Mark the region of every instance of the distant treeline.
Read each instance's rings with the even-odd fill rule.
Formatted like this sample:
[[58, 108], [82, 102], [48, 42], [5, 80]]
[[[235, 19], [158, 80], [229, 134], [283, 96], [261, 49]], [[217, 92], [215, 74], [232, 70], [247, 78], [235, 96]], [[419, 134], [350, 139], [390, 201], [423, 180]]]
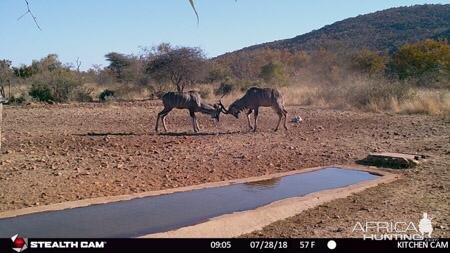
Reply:
[[[144, 50], [140, 55], [129, 55], [112, 51], [105, 56], [110, 65], [103, 67], [94, 64], [89, 70], [83, 71], [72, 64], [63, 64], [54, 53], [39, 60], [35, 60], [29, 65], [13, 67], [8, 60], [0, 60], [0, 83], [11, 102], [19, 103], [31, 99], [42, 101], [64, 102], [69, 101], [88, 101], [105, 99], [105, 93], [100, 97], [93, 97], [92, 91], [85, 87], [85, 83], [93, 83], [105, 86], [112, 84], [134, 85], [146, 87], [156, 96], [169, 89], [181, 91], [197, 85], [215, 85], [217, 95], [228, 93], [236, 89], [244, 89], [250, 85], [265, 86], [288, 86], [299, 81], [336, 87], [347, 75], [361, 75], [375, 79], [380, 78], [394, 80], [416, 86], [431, 88], [449, 88], [450, 72], [450, 46], [446, 40], [437, 40], [427, 39], [416, 43], [406, 44], [393, 53], [381, 53], [369, 50], [363, 50], [352, 52], [320, 49], [311, 52], [264, 48], [236, 54], [229, 54], [213, 59], [207, 59], [202, 49], [189, 47], [176, 47], [166, 43]], [[9, 94], [12, 86], [22, 86], [22, 94]], [[115, 92], [108, 89], [108, 94], [112, 96]]]

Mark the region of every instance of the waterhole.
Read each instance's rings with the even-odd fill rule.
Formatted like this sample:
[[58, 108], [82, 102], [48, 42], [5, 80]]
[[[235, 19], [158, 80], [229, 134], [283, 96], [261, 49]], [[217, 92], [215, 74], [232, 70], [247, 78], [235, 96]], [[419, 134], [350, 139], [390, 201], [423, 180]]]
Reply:
[[301, 196], [323, 190], [338, 188], [377, 178], [379, 176], [363, 171], [331, 167], [308, 172], [295, 174], [267, 180], [194, 190], [127, 200], [76, 208], [35, 213], [9, 218], [0, 219], [0, 237], [9, 237], [18, 233], [24, 237], [55, 237], [59, 238], [78, 237], [135, 237], [148, 234], [162, 232], [203, 222], [211, 218], [230, 213], [254, 209], [282, 199]]

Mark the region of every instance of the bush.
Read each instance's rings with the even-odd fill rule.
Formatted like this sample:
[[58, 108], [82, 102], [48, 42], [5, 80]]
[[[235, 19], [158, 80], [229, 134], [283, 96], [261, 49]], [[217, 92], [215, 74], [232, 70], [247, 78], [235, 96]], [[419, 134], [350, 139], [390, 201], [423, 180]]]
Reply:
[[34, 75], [32, 81], [32, 85], [29, 94], [34, 98], [40, 101], [44, 101], [49, 102], [49, 101], [60, 102], [67, 102], [73, 90], [81, 84], [76, 74], [66, 69], [57, 69], [51, 72], [46, 72]]
[[11, 97], [8, 102], [10, 104], [20, 105], [28, 102], [32, 100], [28, 94], [21, 94], [17, 96], [11, 96]]
[[259, 82], [252, 82], [244, 80], [235, 81], [231, 81], [229, 80], [225, 82], [222, 82], [218, 88], [214, 91], [215, 95], [228, 95], [234, 92], [240, 91], [241, 92], [246, 92], [249, 88], [254, 86], [258, 87], [262, 87], [267, 86], [263, 83]]
[[51, 90], [49, 86], [41, 83], [33, 83], [29, 93], [30, 96], [39, 101], [47, 102], [54, 101], [54, 97]]
[[381, 55], [376, 52], [369, 50], [362, 50], [357, 53], [353, 54], [351, 58], [351, 68], [356, 71], [369, 74], [380, 74], [384, 73], [386, 61], [384, 56]]
[[278, 83], [282, 83], [286, 81], [286, 76], [285, 72], [284, 67], [281, 63], [272, 61], [267, 64], [261, 67], [260, 77], [266, 82], [269, 83], [273, 84]]
[[450, 46], [447, 41], [437, 41], [428, 39], [420, 42], [405, 45], [394, 55], [390, 65], [390, 69], [391, 73], [397, 76], [402, 80], [407, 79], [415, 79], [418, 85], [425, 86], [430, 86], [443, 80], [449, 80], [450, 76]]
[[116, 92], [111, 90], [105, 89], [107, 90], [102, 91], [99, 96], [99, 100], [101, 101], [105, 101], [110, 99], [114, 97], [115, 93]]
[[230, 77], [231, 74], [230, 73], [226, 68], [222, 68], [218, 66], [212, 66], [210, 71], [209, 72], [206, 80], [211, 83], [214, 82], [221, 81], [225, 80]]
[[214, 91], [215, 95], [227, 95], [236, 90], [236, 85], [235, 85], [231, 83], [226, 82], [222, 82], [219, 87]]
[[91, 89], [83, 87], [76, 87], [72, 92], [70, 96], [70, 100], [80, 102], [92, 102], [93, 100], [92, 94], [93, 90], [91, 87]]

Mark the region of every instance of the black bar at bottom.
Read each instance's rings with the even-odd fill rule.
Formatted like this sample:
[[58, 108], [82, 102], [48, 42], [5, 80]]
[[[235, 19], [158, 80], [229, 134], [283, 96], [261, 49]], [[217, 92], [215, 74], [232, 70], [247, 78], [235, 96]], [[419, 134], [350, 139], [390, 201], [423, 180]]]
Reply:
[[[336, 239], [225, 239], [221, 238], [213, 239], [100, 239], [102, 238], [94, 239], [71, 239], [67, 238], [63, 239], [39, 238], [23, 238], [27, 243], [27, 248], [24, 252], [92, 252], [96, 253], [111, 252], [360, 252], [391, 252], [395, 251], [410, 252], [433, 252], [444, 251], [448, 252], [449, 244], [449, 239], [429, 239], [413, 241], [391, 240]], [[13, 250], [14, 245], [12, 240], [4, 238], [0, 240], [0, 252], [17, 252]]]

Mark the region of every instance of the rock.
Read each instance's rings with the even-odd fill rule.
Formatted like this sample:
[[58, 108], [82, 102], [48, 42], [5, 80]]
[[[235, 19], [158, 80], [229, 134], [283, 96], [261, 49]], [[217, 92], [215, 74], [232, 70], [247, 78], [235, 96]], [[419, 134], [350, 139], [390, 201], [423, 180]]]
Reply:
[[383, 153], [373, 153], [368, 155], [365, 159], [358, 161], [360, 164], [376, 166], [394, 168], [402, 169], [403, 168], [410, 168], [415, 167], [419, 162], [417, 158], [420, 156], [407, 154], [395, 153], [390, 153], [387, 152]]

